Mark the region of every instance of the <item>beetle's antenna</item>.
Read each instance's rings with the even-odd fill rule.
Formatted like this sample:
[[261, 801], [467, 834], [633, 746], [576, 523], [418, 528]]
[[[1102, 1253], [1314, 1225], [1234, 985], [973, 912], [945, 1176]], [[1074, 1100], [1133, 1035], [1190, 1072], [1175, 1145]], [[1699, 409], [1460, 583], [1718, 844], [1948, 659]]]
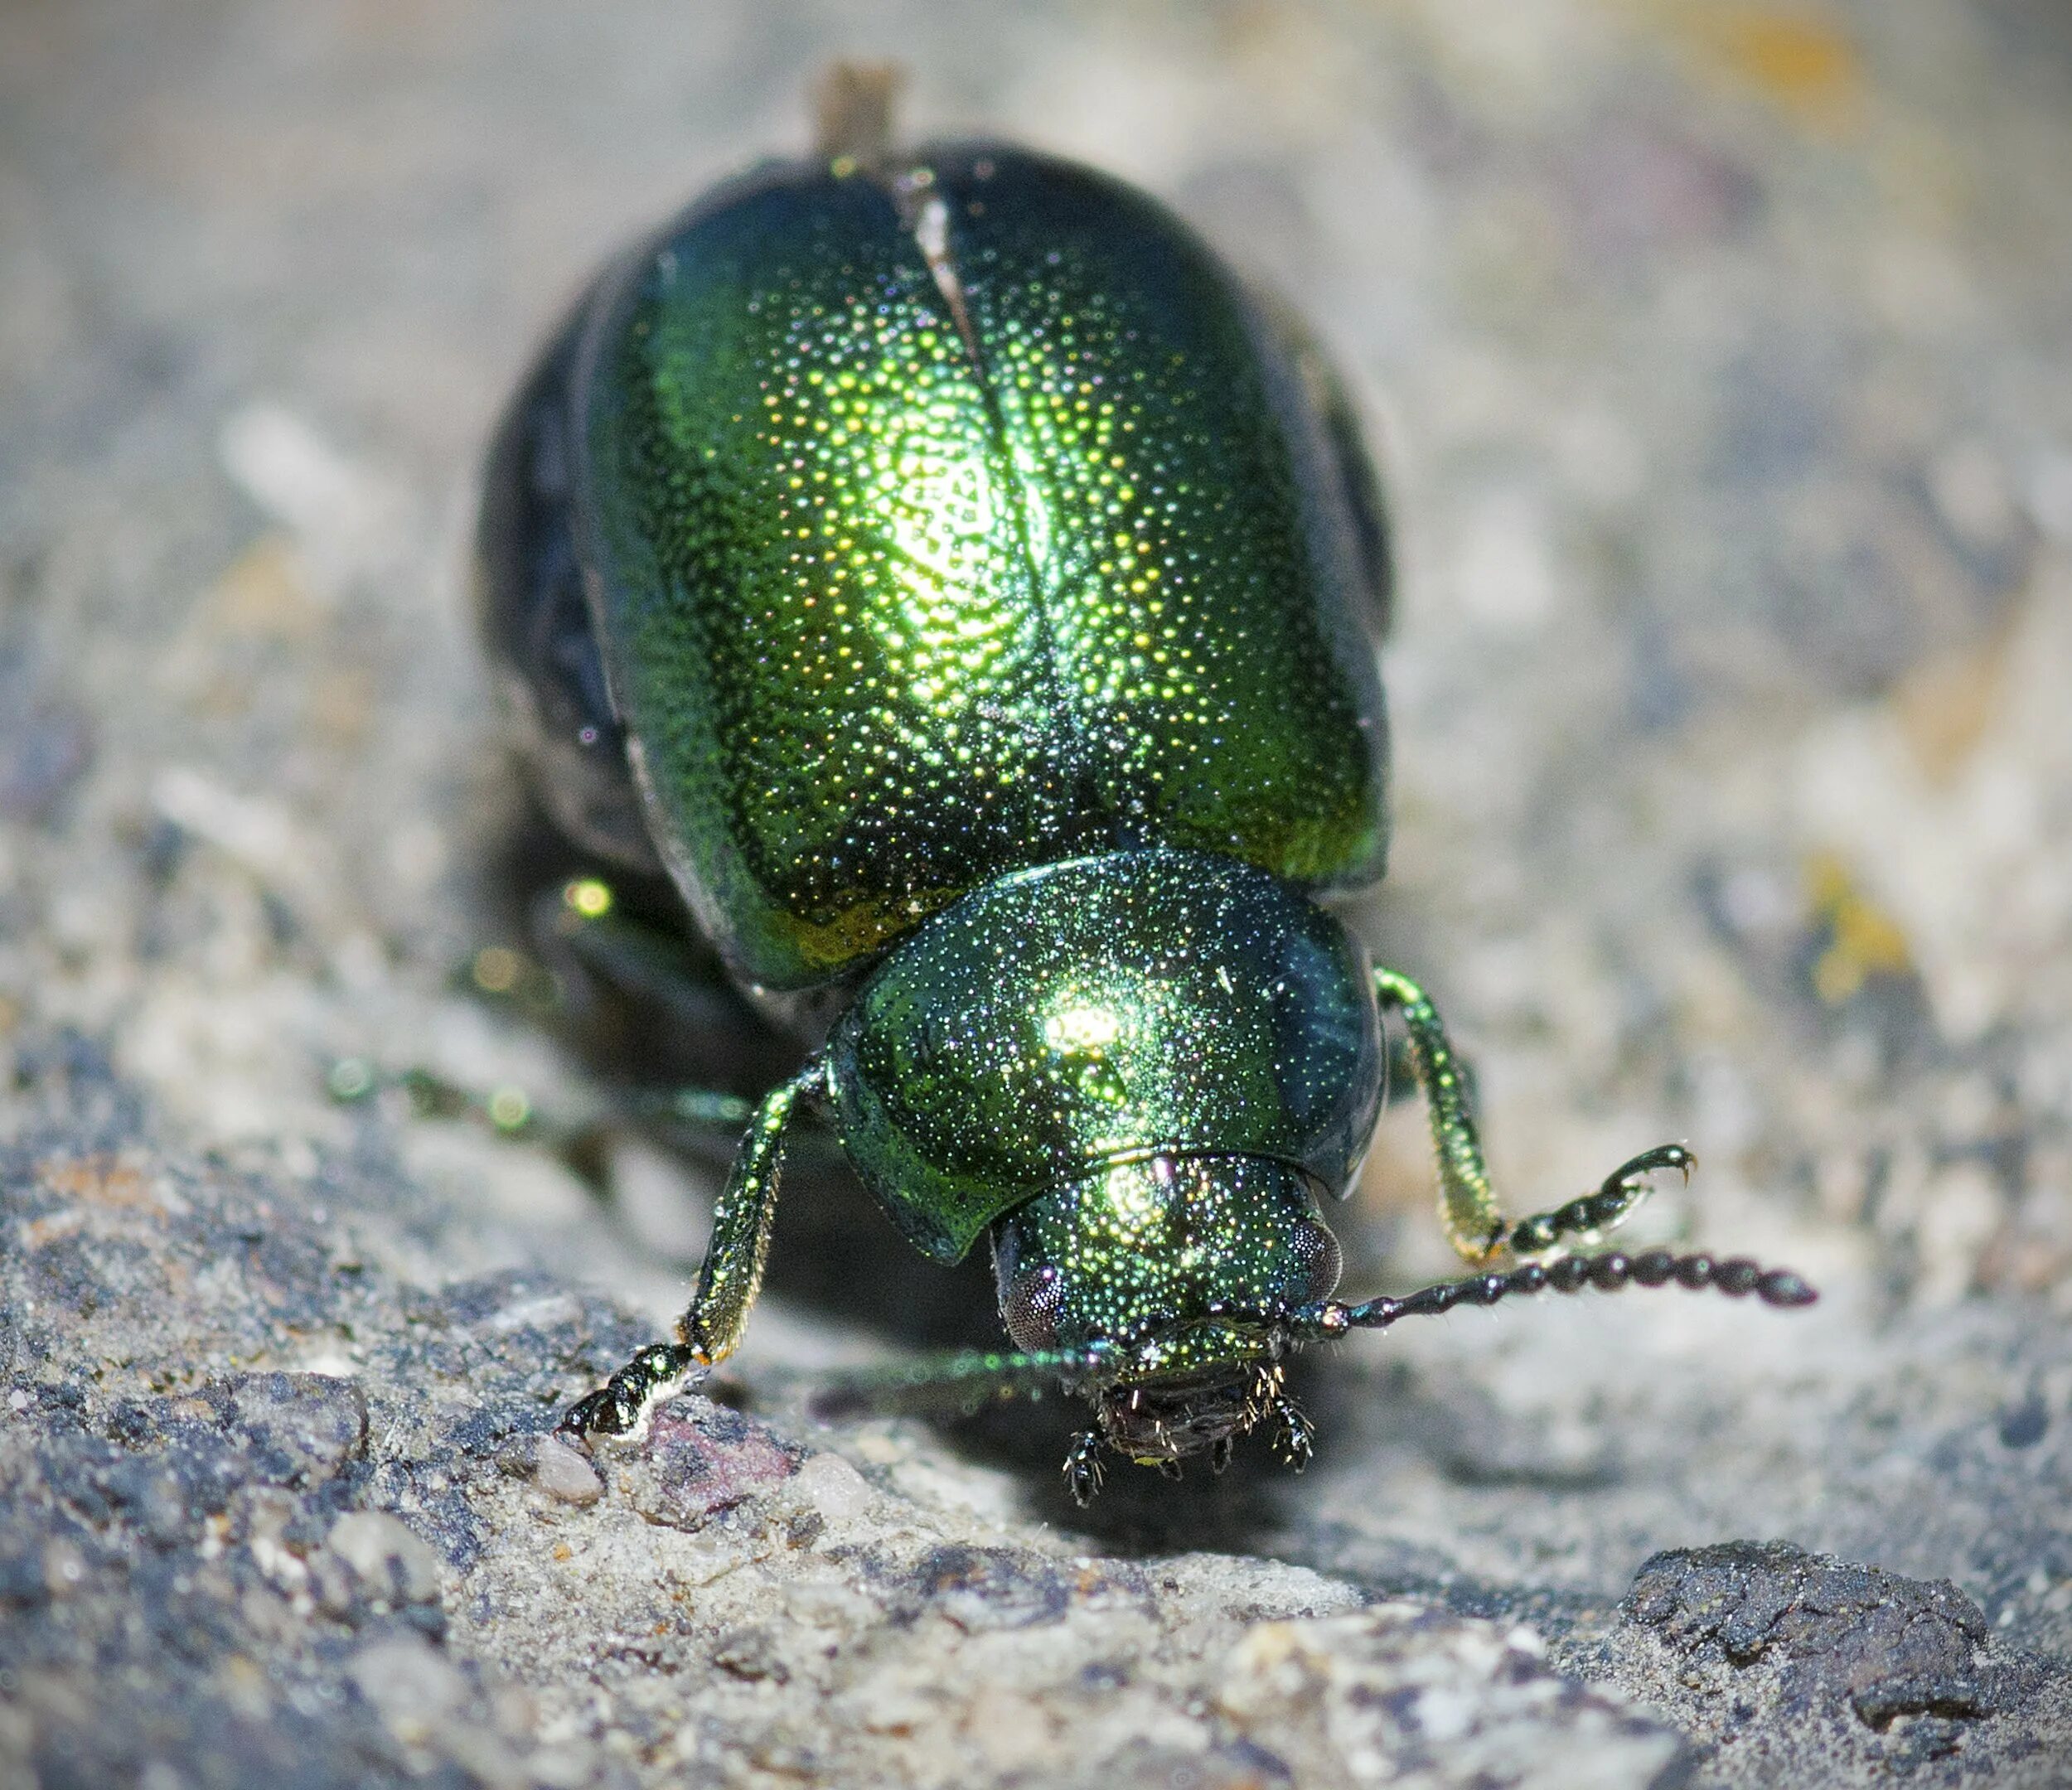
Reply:
[[1765, 1270], [1750, 1258], [1737, 1257], [1721, 1260], [1704, 1253], [1679, 1255], [1664, 1248], [1629, 1255], [1620, 1251], [1566, 1257], [1550, 1264], [1528, 1263], [1515, 1270], [1439, 1283], [1399, 1298], [1385, 1296], [1351, 1306], [1334, 1300], [1296, 1318], [1294, 1333], [1313, 1338], [1338, 1338], [1353, 1328], [1385, 1328], [1406, 1318], [1440, 1315], [1460, 1305], [1491, 1306], [1506, 1297], [1549, 1292], [1571, 1294], [1590, 1289], [1615, 1292], [1631, 1284], [1651, 1289], [1673, 1283], [1692, 1291], [1711, 1288], [1736, 1299], [1752, 1294], [1766, 1304], [1782, 1308], [1805, 1307], [1818, 1299], [1818, 1291], [1795, 1273], [1784, 1269]]
[[891, 157], [894, 141], [894, 119], [899, 92], [906, 77], [903, 67], [892, 62], [871, 63], [842, 60], [830, 65], [814, 85], [813, 98], [816, 126], [816, 153], [843, 172], [878, 170]]

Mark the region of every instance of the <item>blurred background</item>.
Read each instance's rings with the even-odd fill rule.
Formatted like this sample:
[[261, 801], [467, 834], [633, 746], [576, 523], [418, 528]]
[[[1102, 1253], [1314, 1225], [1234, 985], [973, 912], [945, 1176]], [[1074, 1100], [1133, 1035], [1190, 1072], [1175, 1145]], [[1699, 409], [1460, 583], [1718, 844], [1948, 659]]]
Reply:
[[[1543, 1348], [1612, 1382], [1639, 1336], [1673, 1365], [1635, 1409], [1748, 1374], [1797, 1429], [1898, 1373], [1886, 1353], [1920, 1313], [1960, 1309], [2015, 1334], [2061, 1339], [2072, 1284], [2072, 13], [2050, 0], [1229, 0], [840, 4], [395, 0], [7, 0], [0, 7], [0, 1120], [76, 1130], [114, 1124], [65, 1065], [96, 1052], [182, 1144], [292, 1181], [342, 1155], [388, 1153], [421, 1190], [478, 1218], [471, 1264], [547, 1257], [662, 1314], [698, 1247], [702, 1171], [631, 1139], [580, 1173], [550, 1150], [394, 1100], [342, 1107], [327, 1089], [339, 1062], [517, 1094], [537, 1113], [588, 1111], [602, 1097], [589, 1071], [498, 1003], [483, 951], [519, 944], [490, 870], [516, 806], [469, 631], [464, 551], [481, 444], [527, 357], [601, 258], [743, 162], [807, 145], [811, 77], [836, 54], [900, 61], [914, 135], [1001, 134], [1095, 162], [1151, 189], [1295, 302], [1341, 360], [1377, 443], [1402, 547], [1401, 609], [1384, 666], [1398, 736], [1396, 868], [1360, 921], [1379, 950], [1431, 987], [1479, 1067], [1493, 1159], [1521, 1207], [1578, 1192], [1635, 1149], [1686, 1136], [1704, 1168], [1654, 1230], [1798, 1265], [1831, 1294], [1803, 1331], [1726, 1307], [1577, 1314], [1487, 1331], [1480, 1366], [1445, 1367], [1473, 1327], [1402, 1345], [1444, 1395], [1537, 1412]], [[1387, 1121], [1350, 1239], [1362, 1274], [1443, 1269], [1416, 1113]], [[2072, 1556], [2035, 1577], [2033, 1551], [1988, 1575], [2037, 1636], [2072, 1627]], [[1890, 1512], [1776, 1492], [1779, 1524], [1875, 1552]], [[1297, 1554], [1343, 1565], [1372, 1501], [1353, 1454]], [[2059, 1344], [1950, 1410], [2072, 1395]], [[756, 1332], [770, 1359], [815, 1357], [815, 1308], [778, 1299]], [[1435, 1536], [1472, 1498], [1434, 1502]], [[1943, 1541], [1906, 1557], [1949, 1571]]]

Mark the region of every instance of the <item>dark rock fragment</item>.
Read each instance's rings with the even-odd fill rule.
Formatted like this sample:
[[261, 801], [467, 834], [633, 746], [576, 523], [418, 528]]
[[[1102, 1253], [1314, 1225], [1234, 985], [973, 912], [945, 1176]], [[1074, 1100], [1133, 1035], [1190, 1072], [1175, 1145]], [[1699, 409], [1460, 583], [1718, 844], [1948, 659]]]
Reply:
[[2070, 1688], [2063, 1666], [1997, 1645], [1979, 1607], [1949, 1582], [1928, 1582], [1807, 1551], [1789, 1543], [1735, 1542], [1657, 1554], [1640, 1568], [1606, 1648], [1609, 1681], [1665, 1715], [1712, 1749], [1700, 1781], [1721, 1784], [1853, 1780], [1871, 1773], [1918, 1773], [1920, 1783], [1976, 1781], [1988, 1769], [2013, 1783], [2053, 1783], [2043, 1711], [2065, 1705]]

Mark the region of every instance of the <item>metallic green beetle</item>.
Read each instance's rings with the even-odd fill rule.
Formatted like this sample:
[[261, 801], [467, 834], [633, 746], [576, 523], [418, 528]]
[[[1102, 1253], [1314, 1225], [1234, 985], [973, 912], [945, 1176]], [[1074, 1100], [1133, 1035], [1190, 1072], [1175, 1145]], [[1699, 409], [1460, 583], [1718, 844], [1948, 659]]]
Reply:
[[1319, 1204], [1348, 1190], [1383, 1096], [1383, 1010], [1396, 1013], [1431, 1112], [1446, 1231], [1465, 1259], [1545, 1252], [1623, 1219], [1659, 1170], [1691, 1167], [1679, 1145], [1637, 1156], [1584, 1200], [1511, 1223], [1490, 1191], [1459, 1072], [1431, 1003], [1364, 950], [1316, 898], [1377, 879], [1386, 852], [1387, 728], [1374, 660], [1390, 594], [1382, 508], [1347, 404], [1311, 344], [1156, 203], [1101, 174], [1014, 148], [967, 143], [892, 154], [870, 130], [722, 186], [603, 273], [524, 387], [491, 451], [480, 541], [486, 625], [545, 802], [572, 839], [613, 864], [665, 867], [738, 985], [816, 1047], [752, 1112], [677, 1340], [644, 1350], [564, 1422], [574, 1440], [636, 1431], [655, 1402], [737, 1347], [762, 1277], [787, 1127], [801, 1111], [821, 1115], [892, 1221], [925, 1255], [954, 1263], [990, 1231], [1011, 1352], [927, 1362], [896, 1377], [908, 1390], [972, 1393], [1064, 1383], [1096, 1406], [1066, 1465], [1082, 1502], [1100, 1483], [1101, 1446], [1169, 1470], [1270, 1419], [1297, 1465], [1311, 1444], [1281, 1370], [1295, 1344], [1510, 1294], [1670, 1281], [1798, 1304], [1813, 1296], [1795, 1275], [1702, 1255], [1573, 1254], [1358, 1305], [1334, 1299], [1340, 1255]]

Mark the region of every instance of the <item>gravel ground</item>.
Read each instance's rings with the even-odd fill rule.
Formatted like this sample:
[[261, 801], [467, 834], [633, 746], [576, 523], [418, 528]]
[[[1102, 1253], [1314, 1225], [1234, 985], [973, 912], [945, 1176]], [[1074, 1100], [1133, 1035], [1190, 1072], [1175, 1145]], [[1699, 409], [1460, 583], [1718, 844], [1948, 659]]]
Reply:
[[[179, 8], [19, 0], [0, 10], [0, 1779], [41, 1785], [1167, 1784], [2064, 1783], [2072, 1757], [2072, 28], [2049, 0], [1756, 6], [1706, 0], [802, 5], [234, 0]], [[920, 133], [995, 132], [1084, 157], [1149, 186], [1297, 302], [1339, 356], [1382, 444], [1404, 544], [1402, 605], [1385, 664], [1398, 733], [1396, 869], [1357, 917], [1380, 952], [1431, 984], [1477, 1065], [1498, 1174], [1537, 1206], [1662, 1137], [1689, 1137], [1704, 1167], [1634, 1230], [1792, 1263], [1826, 1294], [1803, 1315], [1665, 1294], [1462, 1313], [1305, 1362], [1320, 1454], [1300, 1480], [1247, 1455], [1223, 1480], [1125, 1473], [1082, 1515], [1056, 1475], [1068, 1420], [1050, 1402], [956, 1425], [809, 1420], [800, 1391], [828, 1366], [988, 1330], [985, 1276], [930, 1269], [824, 1167], [795, 1177], [771, 1291], [729, 1375], [598, 1467], [542, 1439], [561, 1405], [667, 1318], [700, 1251], [714, 1172], [617, 1116], [632, 1034], [530, 1012], [525, 893], [549, 876], [501, 755], [466, 613], [464, 546], [480, 443], [527, 353], [599, 256], [743, 160], [803, 144], [809, 75], [839, 52], [898, 57]], [[1345, 1231], [1358, 1287], [1444, 1271], [1414, 1111], [1385, 1124]], [[522, 1101], [533, 1121], [506, 1135], [451, 1091]]]

